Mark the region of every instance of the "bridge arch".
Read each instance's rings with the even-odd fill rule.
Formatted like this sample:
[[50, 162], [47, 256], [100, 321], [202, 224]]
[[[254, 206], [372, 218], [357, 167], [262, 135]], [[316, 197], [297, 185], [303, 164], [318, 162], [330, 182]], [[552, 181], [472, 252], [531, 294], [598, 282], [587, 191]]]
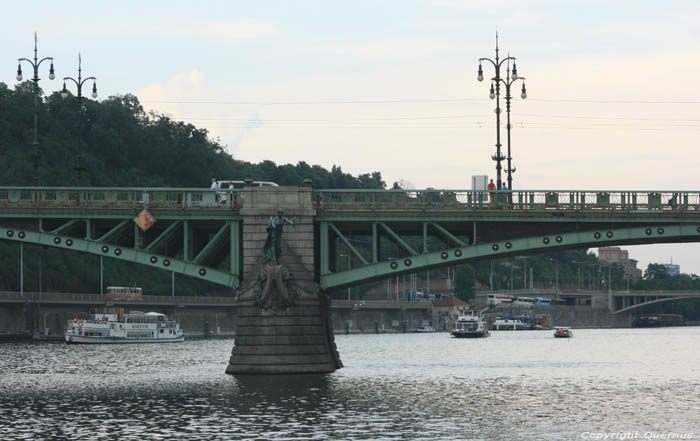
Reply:
[[682, 300], [691, 299], [696, 299], [699, 297], [691, 296], [676, 296], [674, 297], [665, 297], [639, 303], [629, 306], [613, 311], [613, 314], [619, 314], [628, 313], [635, 310], [649, 305], [661, 303], [665, 302]]
[[48, 246], [56, 248], [103, 256], [136, 263], [189, 276], [233, 288], [237, 288], [240, 282], [239, 277], [231, 273], [214, 268], [185, 261], [162, 255], [107, 243], [41, 232], [29, 231], [21, 229], [7, 228], [0, 228], [0, 239], [14, 242]]
[[508, 240], [494, 241], [457, 247], [426, 253], [418, 253], [396, 259], [374, 263], [351, 269], [322, 275], [320, 284], [323, 289], [332, 289], [343, 288], [371, 281], [414, 272], [447, 266], [515, 255], [530, 254], [567, 249], [621, 245], [665, 243], [700, 242], [700, 226], [692, 224], [674, 225], [638, 225], [630, 227], [597, 229], [570, 233], [542, 234]]

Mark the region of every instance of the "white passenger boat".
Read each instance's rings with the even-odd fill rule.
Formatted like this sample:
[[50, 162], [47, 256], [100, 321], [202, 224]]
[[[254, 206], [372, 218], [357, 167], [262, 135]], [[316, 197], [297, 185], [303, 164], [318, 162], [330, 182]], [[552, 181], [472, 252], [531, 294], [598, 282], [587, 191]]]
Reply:
[[143, 343], [159, 343], [180, 342], [184, 341], [184, 335], [177, 322], [169, 319], [165, 314], [154, 312], [143, 313], [135, 311], [125, 314], [123, 308], [116, 307], [99, 309], [90, 320], [76, 319], [68, 320], [65, 335], [66, 343], [75, 344], [79, 343], [96, 344]]
[[455, 329], [451, 333], [451, 335], [457, 338], [476, 338], [489, 337], [490, 335], [485, 322], [481, 318], [475, 311], [466, 311], [460, 315], [455, 325]]

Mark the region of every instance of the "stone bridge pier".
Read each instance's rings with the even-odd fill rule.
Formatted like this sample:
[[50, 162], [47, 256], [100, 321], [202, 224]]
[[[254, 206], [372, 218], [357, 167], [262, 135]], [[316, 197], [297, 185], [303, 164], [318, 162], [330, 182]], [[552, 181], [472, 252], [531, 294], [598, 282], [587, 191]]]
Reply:
[[[243, 277], [239, 290], [237, 328], [235, 343], [226, 373], [234, 375], [251, 374], [319, 374], [332, 372], [342, 366], [335, 344], [330, 318], [328, 296], [315, 285], [314, 236], [314, 217], [316, 213], [313, 207], [311, 187], [250, 187], [243, 190], [240, 215], [243, 219], [242, 228], [242, 243]], [[283, 225], [281, 240], [281, 256], [275, 263], [263, 259], [262, 250], [268, 237], [268, 226], [271, 217], [279, 214], [295, 223]]]

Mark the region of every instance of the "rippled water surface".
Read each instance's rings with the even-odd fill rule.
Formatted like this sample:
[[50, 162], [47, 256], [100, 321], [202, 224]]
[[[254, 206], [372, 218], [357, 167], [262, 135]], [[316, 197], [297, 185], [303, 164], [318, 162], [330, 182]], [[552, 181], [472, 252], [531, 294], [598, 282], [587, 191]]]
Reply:
[[211, 439], [302, 440], [539, 440], [584, 439], [598, 433], [636, 432], [639, 440], [648, 434], [676, 434], [677, 439], [700, 439], [700, 327], [679, 328], [603, 330], [575, 330], [575, 339], [552, 339], [552, 331], [493, 332], [491, 339], [452, 339], [446, 333], [336, 336], [336, 340], [345, 368], [325, 376], [230, 377], [224, 373], [234, 340], [192, 341], [169, 345], [71, 346], [47, 343], [0, 345], [0, 439], [40, 439], [207, 440]]

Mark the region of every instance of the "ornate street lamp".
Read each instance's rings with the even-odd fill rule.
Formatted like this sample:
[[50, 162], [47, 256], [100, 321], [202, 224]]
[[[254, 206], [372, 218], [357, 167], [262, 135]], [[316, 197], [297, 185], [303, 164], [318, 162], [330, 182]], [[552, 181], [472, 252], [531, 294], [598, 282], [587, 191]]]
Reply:
[[77, 97], [79, 113], [76, 161], [75, 171], [77, 172], [77, 177], [78, 185], [81, 186], [81, 177], [82, 173], [85, 169], [81, 163], [81, 151], [82, 125], [84, 109], [82, 102], [82, 85], [89, 80], [93, 80], [92, 95], [91, 93], [92, 98], [97, 98], [96, 78], [92, 76], [83, 79], [81, 66], [82, 62], [80, 52], [78, 56], [79, 60], [78, 78], [66, 77], [63, 78], [64, 81], [61, 95], [63, 99], [67, 98], [69, 93], [66, 87], [66, 80], [72, 81], [77, 87]]
[[[507, 129], [507, 173], [508, 189], [513, 191], [512, 182], [512, 174], [517, 170], [511, 166], [511, 137], [510, 133], [511, 131], [510, 112], [512, 95], [511, 97], [511, 85], [519, 80], [523, 80], [521, 92], [521, 98], [526, 100], [527, 94], [524, 81], [526, 77], [518, 76], [514, 61], [512, 70], [510, 70], [511, 75], [506, 74], [506, 79], [501, 79], [501, 82], [505, 85], [506, 91], [505, 99], [506, 103], [507, 123], [506, 127]], [[508, 73], [509, 69], [508, 65], [506, 72]]]
[[23, 80], [21, 65], [22, 61], [28, 62], [32, 66], [34, 75], [32, 79], [34, 83], [34, 128], [33, 151], [30, 156], [33, 160], [34, 172], [34, 186], [39, 186], [39, 165], [41, 154], [39, 149], [38, 134], [38, 108], [39, 88], [38, 84], [40, 80], [38, 73], [41, 63], [47, 60], [51, 61], [49, 73], [49, 79], [53, 80], [55, 77], [53, 61], [53, 57], [46, 57], [39, 60], [37, 52], [37, 32], [34, 33], [35, 44], [33, 61], [26, 58], [19, 58], [16, 78], [18, 82]]
[[[507, 172], [508, 174], [508, 188], [512, 190], [512, 179], [511, 174], [516, 170], [511, 165], [510, 136], [510, 88], [511, 84], [519, 79], [525, 79], [518, 76], [514, 57], [507, 56], [505, 59], [499, 59], [498, 35], [496, 34], [495, 60], [480, 57], [477, 80], [482, 82], [484, 78], [482, 65], [482, 61], [489, 61], [494, 67], [495, 71], [495, 75], [491, 80], [491, 84], [489, 96], [492, 99], [496, 99], [496, 129], [497, 127], [496, 154], [491, 157], [497, 163], [496, 167], [497, 173], [497, 188], [501, 188], [502, 184], [501, 171], [502, 169], [501, 162], [507, 158], [501, 152], [500, 131], [500, 91], [501, 83], [506, 87], [506, 100], [508, 140]], [[502, 77], [500, 71], [503, 62], [507, 63], [505, 79]], [[521, 97], [526, 99], [526, 91], [523, 83]], [[512, 60], [512, 68], [509, 66]]]

